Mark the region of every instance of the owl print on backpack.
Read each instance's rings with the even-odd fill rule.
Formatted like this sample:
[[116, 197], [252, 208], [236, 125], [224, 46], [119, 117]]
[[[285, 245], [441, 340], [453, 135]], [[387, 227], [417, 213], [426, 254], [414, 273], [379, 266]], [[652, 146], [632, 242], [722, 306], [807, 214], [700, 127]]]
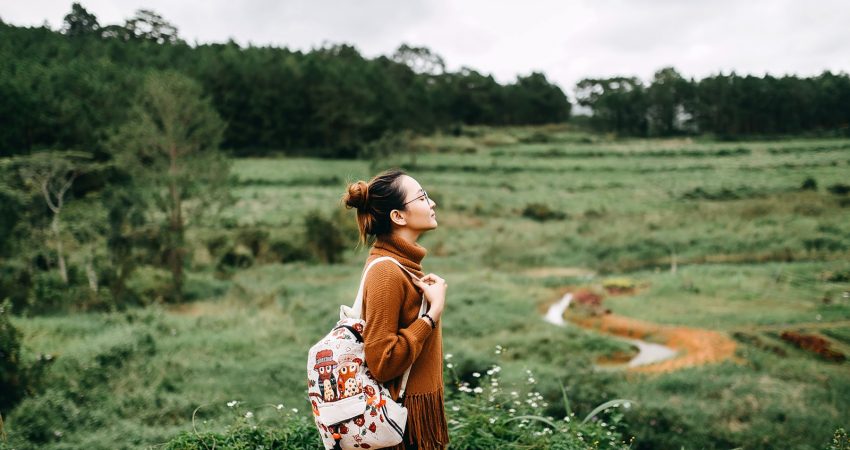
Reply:
[[313, 368], [318, 371], [318, 382], [321, 398], [325, 401], [333, 401], [337, 399], [337, 385], [333, 370], [337, 367], [337, 363], [333, 358], [333, 352], [329, 349], [325, 349], [317, 353], [316, 358], [316, 363]]

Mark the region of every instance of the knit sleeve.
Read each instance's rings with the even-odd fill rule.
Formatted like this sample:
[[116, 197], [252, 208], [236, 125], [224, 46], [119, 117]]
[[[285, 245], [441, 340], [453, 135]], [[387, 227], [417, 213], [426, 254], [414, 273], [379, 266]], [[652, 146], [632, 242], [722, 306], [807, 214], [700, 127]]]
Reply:
[[399, 316], [406, 296], [404, 274], [392, 261], [382, 261], [374, 265], [367, 275], [364, 292], [364, 314], [366, 325], [363, 335], [366, 363], [374, 377], [380, 382], [386, 382], [403, 374], [407, 368], [411, 366], [421, 352], [425, 341], [432, 331], [431, 326], [424, 320], [417, 319], [406, 328], [400, 328]]

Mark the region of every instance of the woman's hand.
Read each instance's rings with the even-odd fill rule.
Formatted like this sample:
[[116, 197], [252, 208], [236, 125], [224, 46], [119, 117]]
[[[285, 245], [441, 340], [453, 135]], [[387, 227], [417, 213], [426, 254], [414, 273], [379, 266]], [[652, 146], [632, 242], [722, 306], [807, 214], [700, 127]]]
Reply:
[[426, 299], [430, 303], [430, 307], [427, 313], [435, 322], [439, 320], [444, 308], [446, 291], [448, 285], [444, 279], [432, 273], [430, 273], [419, 279], [411, 278], [414, 284], [421, 289]]

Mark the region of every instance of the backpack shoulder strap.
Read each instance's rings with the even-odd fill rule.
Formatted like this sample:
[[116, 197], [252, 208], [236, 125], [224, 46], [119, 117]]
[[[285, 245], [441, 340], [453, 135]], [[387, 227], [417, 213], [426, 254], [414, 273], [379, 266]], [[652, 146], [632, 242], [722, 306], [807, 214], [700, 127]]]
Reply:
[[[406, 272], [412, 277], [418, 279], [418, 277], [394, 258], [389, 256], [381, 256], [370, 262], [364, 270], [354, 304], [350, 308], [344, 305], [340, 308], [340, 319], [352, 318], [361, 319], [362, 317], [363, 292], [365, 284], [365, 279], [369, 269], [377, 263], [384, 260], [389, 260], [393, 262]], [[425, 300], [423, 295], [423, 304], [421, 309], [425, 307]], [[425, 311], [420, 311], [421, 315]]]

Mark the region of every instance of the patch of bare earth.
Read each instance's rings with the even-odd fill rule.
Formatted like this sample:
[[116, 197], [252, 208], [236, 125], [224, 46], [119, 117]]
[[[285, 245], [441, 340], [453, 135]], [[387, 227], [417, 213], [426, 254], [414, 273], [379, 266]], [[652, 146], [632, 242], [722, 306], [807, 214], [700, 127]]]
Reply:
[[630, 371], [655, 373], [672, 371], [684, 368], [718, 362], [733, 358], [736, 347], [736, 342], [724, 334], [711, 330], [678, 326], [670, 326], [657, 324], [614, 314], [605, 314], [593, 317], [570, 316], [569, 319], [580, 326], [619, 336], [640, 339], [651, 336], [665, 345], [680, 352], [679, 356], [671, 359], [648, 365], [629, 368]]

